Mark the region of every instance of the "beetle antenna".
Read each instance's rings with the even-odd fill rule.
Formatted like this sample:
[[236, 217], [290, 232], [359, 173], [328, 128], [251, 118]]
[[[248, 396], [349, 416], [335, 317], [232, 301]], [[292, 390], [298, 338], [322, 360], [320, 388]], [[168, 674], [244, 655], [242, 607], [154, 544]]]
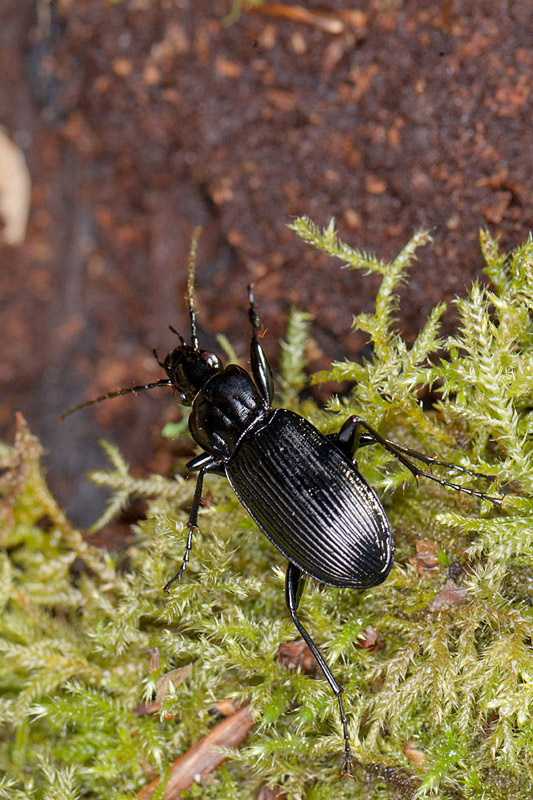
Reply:
[[82, 403], [71, 408], [63, 413], [59, 418], [61, 422], [72, 413], [88, 406], [99, 403], [105, 400], [119, 396], [132, 393], [135, 394], [143, 390], [150, 389], [162, 386], [173, 386], [171, 379], [161, 379], [159, 380], [148, 384], [125, 388], [116, 391], [110, 392], [91, 400]]
[[254, 290], [254, 284], [250, 283], [248, 286], [249, 310], [249, 317], [252, 328], [252, 341], [257, 342], [260, 335], [260, 322], [255, 303]]
[[171, 325], [167, 326], [169, 327], [170, 331], [179, 337], [182, 346], [186, 344], [185, 340], [181, 334]]
[[152, 351], [156, 361], [157, 361], [158, 365], [164, 369], [165, 369], [165, 363], [160, 360], [157, 351], [154, 347]]
[[198, 242], [202, 227], [198, 226], [195, 230], [192, 238], [188, 264], [188, 273], [187, 292], [188, 304], [191, 328], [191, 343], [194, 350], [199, 351], [199, 345], [196, 326], [196, 315], [194, 305], [194, 282], [196, 257]]

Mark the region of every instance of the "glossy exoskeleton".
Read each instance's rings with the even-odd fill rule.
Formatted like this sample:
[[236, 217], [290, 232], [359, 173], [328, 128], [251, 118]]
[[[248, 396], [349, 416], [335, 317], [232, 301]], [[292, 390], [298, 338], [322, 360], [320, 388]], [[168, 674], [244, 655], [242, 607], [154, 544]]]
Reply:
[[384, 582], [394, 562], [394, 546], [389, 523], [379, 498], [357, 469], [353, 456], [358, 447], [378, 443], [395, 456], [417, 479], [422, 475], [439, 483], [499, 503], [500, 499], [457, 485], [420, 470], [408, 457], [475, 475], [469, 470], [442, 462], [386, 440], [360, 417], [349, 417], [337, 434], [324, 435], [305, 419], [290, 410], [272, 408], [273, 382], [271, 370], [259, 340], [260, 326], [251, 285], [249, 291], [251, 334], [251, 374], [235, 363], [224, 367], [216, 355], [199, 348], [193, 299], [193, 254], [189, 274], [188, 294], [191, 325], [191, 345], [178, 334], [181, 344], [159, 362], [168, 377], [157, 382], [109, 393], [67, 412], [111, 397], [158, 386], [172, 386], [179, 403], [192, 406], [189, 422], [191, 435], [204, 451], [186, 465], [198, 475], [190, 516], [185, 554], [178, 573], [164, 586], [166, 591], [181, 577], [188, 561], [200, 505], [204, 475], [209, 472], [227, 477], [237, 497], [265, 535], [288, 561], [285, 588], [286, 604], [294, 624], [312, 652], [337, 698], [344, 737], [343, 774], [350, 775], [351, 763], [350, 742], [341, 689], [318, 648], [297, 615], [299, 604], [307, 575], [330, 586], [366, 589]]

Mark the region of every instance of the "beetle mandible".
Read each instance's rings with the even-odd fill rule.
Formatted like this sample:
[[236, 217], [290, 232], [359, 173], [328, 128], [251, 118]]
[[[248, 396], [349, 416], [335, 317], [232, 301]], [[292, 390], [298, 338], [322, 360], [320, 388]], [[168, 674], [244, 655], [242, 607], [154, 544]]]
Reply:
[[329, 586], [366, 589], [384, 582], [394, 563], [394, 546], [389, 522], [378, 496], [358, 471], [354, 456], [357, 448], [378, 443], [395, 457], [417, 478], [426, 477], [440, 484], [500, 504], [501, 499], [450, 482], [420, 469], [411, 458], [430, 466], [441, 465], [477, 477], [488, 477], [388, 441], [359, 416], [350, 416], [336, 434], [324, 435], [304, 418], [285, 408], [272, 409], [273, 375], [260, 341], [260, 325], [251, 284], [248, 288], [251, 332], [250, 358], [251, 374], [236, 364], [225, 366], [214, 353], [200, 349], [197, 333], [193, 286], [197, 234], [194, 236], [189, 264], [188, 301], [191, 332], [190, 344], [171, 327], [181, 343], [161, 361], [154, 350], [154, 355], [168, 377], [148, 384], [117, 390], [76, 406], [63, 414], [62, 419], [73, 411], [116, 396], [162, 386], [172, 387], [179, 402], [192, 407], [189, 422], [190, 434], [204, 451], [187, 464], [187, 469], [198, 474], [189, 520], [186, 547], [180, 569], [164, 588], [167, 592], [185, 571], [197, 522], [205, 473], [225, 476], [247, 512], [288, 562], [285, 583], [285, 599], [292, 621], [315, 657], [337, 699], [344, 738], [343, 775], [351, 776], [352, 758], [343, 691], [297, 613], [307, 575]]

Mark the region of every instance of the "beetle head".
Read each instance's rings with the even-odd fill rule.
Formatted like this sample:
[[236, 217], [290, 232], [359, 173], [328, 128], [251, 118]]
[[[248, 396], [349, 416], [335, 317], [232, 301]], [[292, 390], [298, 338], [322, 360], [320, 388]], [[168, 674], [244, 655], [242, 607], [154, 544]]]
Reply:
[[161, 364], [165, 371], [180, 403], [187, 405], [191, 405], [197, 393], [214, 374], [223, 368], [221, 361], [216, 355], [210, 352], [188, 344], [182, 338], [181, 345], [169, 353]]

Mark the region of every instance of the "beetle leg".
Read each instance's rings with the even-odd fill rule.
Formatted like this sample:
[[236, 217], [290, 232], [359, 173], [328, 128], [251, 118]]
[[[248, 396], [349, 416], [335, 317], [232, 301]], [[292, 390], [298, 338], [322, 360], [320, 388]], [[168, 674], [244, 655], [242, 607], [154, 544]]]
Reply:
[[[377, 443], [377, 439], [369, 433], [361, 433], [360, 429], [362, 425], [361, 419], [357, 417], [349, 417], [338, 433], [326, 435], [352, 460], [356, 449]], [[403, 454], [427, 464], [430, 468], [434, 465], [442, 466], [461, 473], [493, 482], [497, 482], [497, 477], [471, 470], [460, 465], [445, 462], [386, 439], [382, 439]]]
[[[433, 465], [445, 467], [456, 472], [487, 480], [488, 482], [496, 483], [499, 476], [489, 475], [471, 470], [460, 465], [442, 461], [433, 456], [429, 456], [420, 452], [386, 440], [390, 444], [402, 453], [426, 464], [431, 468]], [[375, 442], [369, 441], [370, 444]]]
[[254, 380], [261, 394], [270, 407], [273, 394], [273, 377], [270, 365], [262, 347], [259, 341], [260, 327], [260, 321], [256, 310], [252, 284], [248, 286], [249, 303], [250, 301], [249, 316], [250, 322], [252, 326], [252, 337], [250, 349], [251, 369]]
[[185, 552], [183, 558], [182, 563], [178, 571], [173, 578], [170, 579], [164, 587], [164, 591], [169, 593], [171, 586], [177, 581], [179, 581], [186, 567], [188, 561], [192, 543], [193, 532], [198, 530], [197, 521], [198, 512], [200, 507], [204, 473], [206, 468], [201, 468], [198, 475], [191, 511], [187, 524], [188, 530], [188, 535]]
[[[443, 462], [396, 444], [386, 439], [361, 418], [354, 415], [345, 422], [335, 439], [337, 445], [347, 456], [350, 445], [355, 449], [359, 446], [371, 444], [372, 440], [380, 445], [389, 452], [404, 466], [411, 472], [417, 481], [422, 476], [441, 485], [479, 498], [488, 500], [500, 506], [504, 498], [491, 496], [484, 493], [451, 482], [424, 471], [406, 457], [407, 455], [422, 461], [430, 466], [435, 465], [446, 466], [477, 477], [488, 477], [460, 467]], [[366, 430], [368, 434], [360, 434], [359, 430], [360, 426]]]
[[346, 715], [344, 709], [342, 698], [343, 689], [339, 686], [318, 648], [297, 616], [297, 611], [305, 582], [306, 576], [297, 566], [290, 562], [287, 567], [285, 588], [286, 604], [294, 624], [311, 651], [323, 672], [338, 701], [343, 732], [345, 749], [342, 774], [351, 777], [352, 759]]
[[[365, 446], [361, 442], [361, 425], [359, 420], [355, 417], [349, 417], [337, 433], [328, 435], [327, 438], [332, 440], [336, 445], [344, 454], [349, 460], [354, 460], [354, 452], [361, 446]], [[369, 441], [367, 444], [373, 443]]]
[[356, 467], [358, 465], [354, 456], [355, 452], [362, 447], [375, 444], [376, 440], [368, 433], [361, 433], [361, 423], [357, 417], [349, 417], [338, 432], [333, 434], [328, 434], [326, 438], [330, 439]]
[[198, 471], [199, 473], [196, 484], [194, 496], [190, 515], [187, 524], [188, 530], [188, 534], [185, 553], [180, 568], [176, 574], [164, 587], [164, 591], [168, 593], [171, 587], [175, 582], [179, 581], [186, 567], [192, 545], [192, 539], [194, 531], [198, 531], [197, 520], [198, 512], [200, 507], [204, 473], [209, 472], [224, 476], [226, 475], [225, 469], [222, 463], [207, 453], [203, 453], [190, 461], [186, 466], [189, 471]]
[[226, 473], [225, 468], [222, 462], [216, 459], [208, 453], [202, 453], [187, 463], [186, 467], [188, 471], [193, 472], [202, 470], [205, 472], [213, 473], [225, 477]]

